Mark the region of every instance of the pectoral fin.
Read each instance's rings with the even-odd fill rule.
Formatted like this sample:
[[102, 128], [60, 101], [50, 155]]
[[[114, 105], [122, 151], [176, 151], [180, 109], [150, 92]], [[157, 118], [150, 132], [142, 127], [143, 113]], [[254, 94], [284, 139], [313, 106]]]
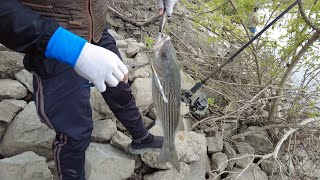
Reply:
[[164, 102], [168, 103], [168, 99], [166, 97], [164, 93], [164, 91], [159, 78], [153, 66], [151, 64], [152, 69], [155, 79], [154, 79], [156, 87], [158, 91], [162, 98], [163, 98]]

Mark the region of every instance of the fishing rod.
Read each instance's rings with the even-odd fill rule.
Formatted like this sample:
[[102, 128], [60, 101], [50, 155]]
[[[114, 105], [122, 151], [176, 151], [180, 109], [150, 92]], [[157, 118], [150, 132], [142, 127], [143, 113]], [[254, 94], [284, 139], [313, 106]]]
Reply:
[[221, 65], [214, 71], [205, 78], [200, 82], [196, 83], [191, 89], [187, 91], [182, 94], [181, 100], [189, 105], [190, 105], [192, 111], [196, 111], [199, 110], [201, 111], [207, 108], [208, 104], [206, 98], [202, 96], [198, 98], [195, 99], [191, 97], [202, 87], [203, 83], [204, 84], [225, 66], [229, 63], [231, 63], [237, 55], [238, 55], [246, 48], [255, 40], [259, 37], [275, 23], [281, 18], [296, 5], [297, 5], [298, 1], [299, 0], [297, 0], [293, 3], [278, 16], [271, 22], [245, 44], [236, 52], [231, 56]]

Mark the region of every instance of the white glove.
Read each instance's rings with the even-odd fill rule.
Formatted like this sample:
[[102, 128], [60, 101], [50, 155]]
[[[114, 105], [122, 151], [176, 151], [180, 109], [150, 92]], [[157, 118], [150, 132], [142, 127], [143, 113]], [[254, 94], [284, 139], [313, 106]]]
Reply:
[[177, 0], [158, 0], [158, 6], [160, 10], [160, 14], [161, 16], [164, 12], [164, 8], [167, 13], [167, 16], [171, 16], [172, 14], [174, 5], [179, 1]]
[[95, 86], [100, 92], [104, 92], [106, 90], [106, 86], [105, 81], [109, 86], [113, 87], [117, 86], [119, 82], [123, 80], [126, 74], [128, 74], [128, 69], [116, 54], [104, 48], [88, 43], [86, 43], [83, 48], [77, 61], [74, 68], [77, 73], [81, 76], [92, 82]]

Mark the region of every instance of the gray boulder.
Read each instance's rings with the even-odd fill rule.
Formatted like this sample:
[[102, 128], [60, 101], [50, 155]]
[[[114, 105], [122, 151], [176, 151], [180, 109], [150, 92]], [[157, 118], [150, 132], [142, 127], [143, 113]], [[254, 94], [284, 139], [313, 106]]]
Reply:
[[23, 69], [23, 55], [20, 54], [15, 52], [5, 51], [0, 51], [0, 78], [4, 79], [6, 78], [10, 78], [8, 79], [14, 78], [14, 74], [18, 72], [22, 69]]
[[6, 128], [19, 111], [20, 111], [25, 107], [27, 103], [25, 101], [21, 100], [4, 100], [0, 102], [0, 141], [6, 129]]
[[190, 169], [186, 163], [180, 162], [180, 174], [175, 168], [167, 169], [169, 170], [158, 171], [153, 174], [144, 176], [144, 180], [192, 180], [190, 174], [191, 176]]
[[94, 142], [98, 142], [102, 143], [104, 142], [108, 142], [117, 131], [116, 122], [111, 119], [109, 119], [105, 120], [95, 121], [93, 124], [94, 128], [92, 134], [92, 139]]
[[261, 162], [261, 169], [269, 176], [276, 173], [280, 172], [279, 170], [279, 166], [276, 162], [269, 160], [265, 160]]
[[200, 180], [205, 179], [205, 175], [207, 170], [211, 171], [210, 160], [207, 154], [207, 145], [205, 135], [199, 134], [198, 133], [198, 138], [200, 141], [198, 142], [201, 142], [201, 150], [199, 154], [200, 160], [189, 164], [190, 172], [190, 178], [191, 180], [195, 179]]
[[58, 173], [58, 172], [56, 168], [55, 163], [52, 159], [51, 161], [47, 162], [48, 167], [51, 172], [51, 173], [53, 176], [53, 180], [59, 180]]
[[25, 101], [21, 100], [9, 100], [7, 99], [0, 102], [0, 123], [1, 121], [6, 123], [9, 124], [19, 111], [20, 111], [28, 104]]
[[91, 93], [90, 102], [92, 110], [93, 119], [94, 121], [96, 120], [109, 119], [114, 118], [114, 115], [106, 103], [101, 94], [95, 87], [93, 88], [91, 88]]
[[30, 72], [25, 69], [23, 69], [17, 73], [15, 73], [15, 78], [21, 83], [25, 86], [26, 86], [28, 90], [32, 93], [33, 93], [33, 76]]
[[[200, 156], [203, 155], [204, 148], [206, 144], [205, 138], [201, 135], [198, 134], [194, 132], [178, 131], [175, 137], [175, 145], [178, 157], [180, 162], [190, 163], [195, 162], [200, 160]], [[148, 165], [151, 167], [156, 168], [163, 169], [167, 169], [172, 167], [172, 165], [168, 163], [159, 163], [158, 158], [158, 157], [160, 153], [158, 150], [153, 150], [155, 151], [148, 152], [141, 155], [142, 160]], [[156, 125], [149, 131], [153, 134], [159, 135], [160, 134], [153, 133], [153, 129], [159, 125]]]
[[184, 71], [180, 71], [181, 81], [181, 90], [189, 90], [196, 84], [194, 79], [188, 74], [183, 72]]
[[271, 141], [270, 141], [268, 137], [263, 134], [258, 133], [254, 133], [254, 134], [249, 135], [245, 138], [248, 143], [256, 150], [260, 152], [265, 152], [265, 153], [273, 151], [273, 145]]
[[0, 179], [3, 180], [52, 180], [53, 178], [52, 174], [50, 172], [46, 163], [46, 159], [43, 157], [39, 156], [33, 152], [29, 151], [9, 158], [1, 159], [0, 162]]
[[[259, 166], [257, 166], [254, 164], [252, 164], [251, 167], [242, 173], [238, 179], [236, 180], [268, 180], [268, 178], [266, 174], [261, 170]], [[235, 180], [239, 174], [239, 173], [243, 171], [243, 169], [234, 168], [233, 170], [232, 168], [232, 172], [236, 172], [228, 175], [227, 178], [230, 180]]]
[[128, 45], [126, 41], [124, 40], [116, 40], [116, 46], [119, 48], [124, 48], [124, 49], [128, 47]]
[[221, 135], [217, 133], [216, 133], [214, 137], [206, 137], [207, 141], [208, 149], [208, 153], [210, 154], [218, 152], [221, 152], [223, 148], [223, 139]]
[[240, 158], [235, 161], [236, 167], [241, 168], [245, 168], [248, 164], [252, 163], [252, 161], [253, 157], [251, 157], [245, 154], [237, 154], [236, 158]]
[[255, 153], [255, 149], [246, 142], [240, 142], [236, 143], [236, 145], [237, 149], [240, 154], [253, 154]]
[[135, 161], [129, 156], [123, 152], [113, 147], [109, 144], [103, 144], [91, 143], [86, 151], [86, 160], [85, 164], [86, 178], [88, 180], [97, 180], [101, 179], [116, 180], [121, 180], [125, 179], [129, 177], [133, 174], [135, 165]]
[[125, 152], [129, 152], [128, 150], [128, 146], [131, 142], [132, 140], [127, 136], [121, 132], [119, 131], [117, 131], [112, 138], [110, 144], [119, 149], [123, 150]]
[[[222, 152], [226, 154], [228, 158], [228, 159], [232, 159], [236, 157], [236, 152], [230, 144], [226, 142], [224, 142], [223, 149], [223, 151]], [[229, 161], [228, 163], [227, 170], [231, 170], [233, 167], [235, 163], [235, 161]]]
[[20, 112], [8, 126], [1, 142], [0, 143], [0, 152], [3, 156], [8, 157], [19, 154], [26, 151], [32, 151], [40, 155], [50, 159], [52, 156], [52, 152], [51, 145], [52, 147], [52, 142], [55, 136], [55, 132], [47, 127], [46, 125], [41, 122], [36, 113], [36, 110], [34, 102], [30, 102], [25, 108], [24, 110]]
[[153, 103], [152, 96], [152, 79], [150, 78], [138, 78], [131, 84], [133, 94], [135, 97], [136, 103], [138, 107], [140, 112], [143, 112], [148, 109], [151, 104]]
[[27, 94], [27, 89], [19, 82], [15, 80], [7, 79], [0, 79], [0, 100], [7, 99], [20, 99], [24, 98]]
[[117, 32], [112, 29], [108, 29], [109, 34], [113, 37], [114, 37], [115, 40], [122, 40], [123, 38], [118, 34], [117, 33]]
[[228, 161], [227, 163], [228, 158], [227, 155], [221, 152], [220, 152], [213, 154], [211, 157], [211, 164], [212, 170], [220, 172], [224, 171], [228, 165]]
[[141, 49], [142, 48], [134, 44], [130, 43], [127, 49], [126, 50], [126, 56], [129, 58], [134, 58]]

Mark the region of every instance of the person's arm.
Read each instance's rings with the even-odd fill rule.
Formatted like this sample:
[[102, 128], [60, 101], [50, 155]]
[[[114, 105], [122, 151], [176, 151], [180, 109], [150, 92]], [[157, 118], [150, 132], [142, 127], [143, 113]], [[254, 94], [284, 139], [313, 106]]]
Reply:
[[24, 53], [28, 53], [28, 51], [32, 51], [36, 50], [39, 51], [39, 55], [44, 55], [48, 43], [51, 37], [54, 33], [59, 27], [58, 23], [56, 21], [42, 18], [40, 15], [16, 0], [0, 0], [0, 43], [13, 50]]
[[0, 42], [9, 48], [16, 51], [24, 53], [32, 53], [38, 56], [43, 56], [43, 59], [48, 58], [68, 64], [73, 67], [78, 74], [95, 84], [95, 85], [100, 92], [104, 92], [106, 89], [105, 81], [109, 86], [113, 87], [118, 85], [119, 81], [122, 81], [128, 71], [126, 67], [116, 54], [106, 49], [89, 43], [84, 39], [77, 35], [59, 26], [55, 20], [44, 19], [38, 14], [16, 0], [0, 0]]

